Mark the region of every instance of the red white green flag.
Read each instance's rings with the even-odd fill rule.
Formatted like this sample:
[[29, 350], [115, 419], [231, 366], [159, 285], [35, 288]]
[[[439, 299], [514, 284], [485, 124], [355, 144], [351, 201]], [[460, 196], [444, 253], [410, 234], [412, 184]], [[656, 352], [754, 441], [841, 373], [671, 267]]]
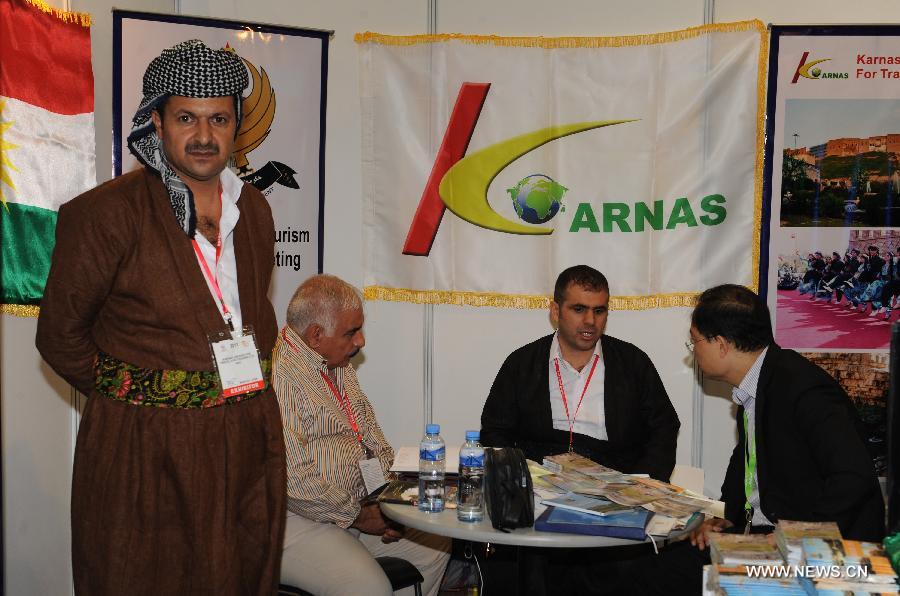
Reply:
[[2, 237], [2, 261], [0, 267], [3, 311], [23, 315], [35, 315], [43, 293], [53, 249], [57, 211], [60, 205], [95, 185], [94, 104], [89, 15], [58, 10], [38, 0], [0, 0], [0, 233]]

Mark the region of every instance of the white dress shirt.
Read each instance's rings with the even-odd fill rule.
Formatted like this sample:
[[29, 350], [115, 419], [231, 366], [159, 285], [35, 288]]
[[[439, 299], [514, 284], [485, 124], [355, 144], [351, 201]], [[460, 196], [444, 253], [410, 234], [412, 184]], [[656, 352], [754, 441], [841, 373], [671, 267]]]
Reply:
[[[747, 446], [751, 438], [755, 441], [756, 432], [755, 423], [755, 405], [758, 388], [759, 377], [763, 361], [769, 348], [765, 348], [748, 371], [738, 387], [734, 387], [732, 391], [732, 398], [735, 403], [743, 407], [747, 417]], [[774, 525], [763, 513], [760, 506], [760, 496], [758, 484], [758, 458], [757, 460], [757, 471], [754, 475], [754, 487], [749, 500], [750, 504], [753, 509], [752, 525]], [[743, 425], [743, 420], [738, 420], [738, 424]]]
[[[222, 187], [222, 211], [219, 223], [219, 233], [222, 240], [222, 247], [218, 262], [216, 264], [216, 246], [198, 232], [194, 236], [211, 273], [215, 275], [224, 300], [232, 317], [234, 329], [239, 331], [242, 327], [242, 321], [238, 288], [233, 232], [241, 213], [236, 205], [244, 183], [227, 167], [219, 176]], [[208, 288], [219, 311], [224, 315], [221, 303], [210, 281], [204, 273]]]
[[[563, 402], [556, 371], [557, 359], [568, 406], [569, 416], [574, 419], [572, 431], [601, 440], [608, 440], [605, 424], [604, 386], [605, 369], [599, 340], [595, 346], [593, 355], [580, 372], [570, 365], [561, 355], [559, 345], [557, 332], [552, 339], [549, 362], [549, 390], [553, 428], [567, 432], [571, 429]], [[579, 409], [578, 404], [596, 357], [597, 364]]]

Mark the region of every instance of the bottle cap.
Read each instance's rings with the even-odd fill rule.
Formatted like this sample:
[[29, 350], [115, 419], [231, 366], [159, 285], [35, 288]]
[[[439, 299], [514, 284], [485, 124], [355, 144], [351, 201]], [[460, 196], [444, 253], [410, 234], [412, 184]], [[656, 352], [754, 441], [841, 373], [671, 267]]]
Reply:
[[440, 425], [436, 424], [427, 424], [425, 428], [426, 432], [426, 434], [439, 434], [440, 430]]
[[467, 441], [473, 440], [476, 441], [480, 439], [480, 431], [476, 430], [469, 430], [465, 432], [465, 437]]

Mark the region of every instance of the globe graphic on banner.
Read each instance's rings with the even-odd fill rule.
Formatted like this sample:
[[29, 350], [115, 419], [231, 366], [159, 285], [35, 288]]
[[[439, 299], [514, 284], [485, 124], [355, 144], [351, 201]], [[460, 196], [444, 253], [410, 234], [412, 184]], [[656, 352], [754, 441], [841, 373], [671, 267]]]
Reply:
[[545, 223], [554, 217], [560, 209], [562, 196], [568, 189], [559, 184], [548, 176], [541, 174], [533, 174], [521, 179], [513, 188], [507, 189], [518, 217], [525, 222], [533, 224], [541, 224]]

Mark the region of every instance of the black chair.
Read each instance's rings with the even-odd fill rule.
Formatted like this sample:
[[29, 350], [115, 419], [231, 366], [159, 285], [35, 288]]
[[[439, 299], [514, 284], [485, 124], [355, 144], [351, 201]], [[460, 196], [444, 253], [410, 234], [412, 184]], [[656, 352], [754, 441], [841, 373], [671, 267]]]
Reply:
[[[421, 583], [425, 580], [415, 566], [401, 558], [384, 556], [375, 559], [387, 576], [394, 591], [410, 586], [414, 586], [416, 596], [421, 596]], [[313, 596], [308, 592], [293, 586], [281, 584], [278, 592], [278, 596]]]

